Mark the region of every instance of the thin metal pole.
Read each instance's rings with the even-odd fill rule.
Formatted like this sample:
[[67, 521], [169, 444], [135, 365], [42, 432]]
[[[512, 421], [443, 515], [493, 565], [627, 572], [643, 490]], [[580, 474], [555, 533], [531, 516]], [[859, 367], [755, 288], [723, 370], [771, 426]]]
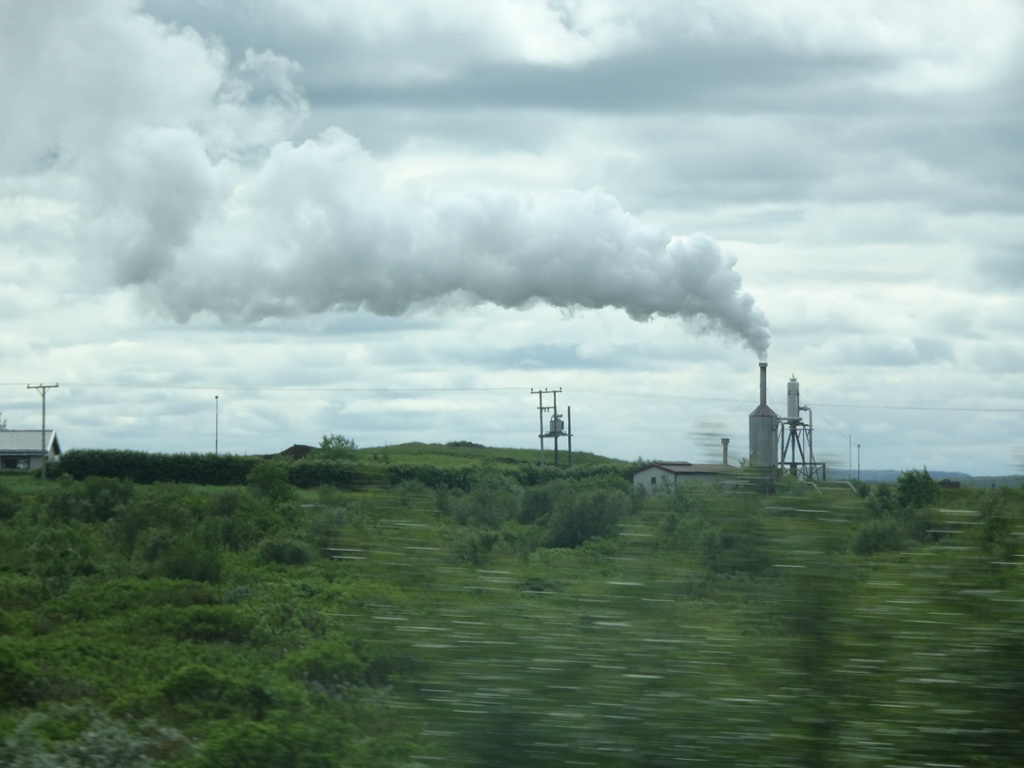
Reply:
[[568, 434], [567, 438], [568, 446], [568, 468], [572, 468], [572, 428], [571, 405], [567, 409], [567, 424]]
[[540, 452], [540, 464], [544, 465], [544, 440], [543, 417], [544, 410], [543, 405], [543, 391], [538, 391], [538, 400], [539, 428]]
[[559, 448], [558, 443], [559, 437], [557, 403], [557, 393], [553, 393], [553, 404], [552, 411], [553, 415], [551, 432], [554, 437], [554, 466], [559, 467]]
[[215, 395], [215, 455], [219, 455], [219, 395]]
[[41, 469], [41, 479], [46, 480], [47, 475], [48, 449], [46, 443], [46, 394], [48, 389], [60, 387], [58, 383], [51, 385], [26, 385], [30, 389], [35, 389], [39, 391], [42, 398], [42, 417], [41, 440], [41, 456], [42, 460]]

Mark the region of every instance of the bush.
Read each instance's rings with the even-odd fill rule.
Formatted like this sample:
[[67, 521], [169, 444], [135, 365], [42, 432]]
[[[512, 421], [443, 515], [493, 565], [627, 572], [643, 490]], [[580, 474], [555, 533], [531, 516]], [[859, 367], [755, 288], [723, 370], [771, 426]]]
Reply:
[[185, 737], [174, 729], [157, 725], [150, 721], [135, 725], [113, 720], [106, 713], [84, 706], [63, 706], [47, 714], [33, 713], [19, 723], [12, 737], [6, 740], [0, 763], [9, 768], [147, 768], [164, 765], [170, 760], [191, 759], [191, 746]]
[[318, 641], [307, 647], [290, 655], [286, 667], [288, 674], [294, 678], [300, 680], [316, 690], [330, 696], [340, 695], [346, 688], [367, 685], [368, 664], [343, 640], [333, 638], [329, 641]]
[[44, 514], [48, 519], [66, 522], [77, 521], [90, 523], [105, 522], [116, 515], [120, 507], [130, 499], [135, 488], [129, 481], [103, 477], [88, 477], [81, 481], [76, 481], [66, 474], [52, 484], [42, 503]]
[[755, 509], [736, 509], [728, 512], [724, 512], [715, 525], [704, 532], [700, 544], [702, 561], [709, 570], [721, 574], [738, 574], [757, 575], [766, 570], [770, 564], [767, 546], [767, 538], [762, 520]]
[[1021, 560], [1021, 551], [1024, 546], [1022, 531], [1024, 527], [1024, 495], [1020, 492], [1004, 488], [997, 491], [987, 494], [980, 505], [981, 525], [977, 531], [980, 548], [991, 567], [1008, 577], [1015, 573]]
[[21, 661], [15, 647], [0, 640], [0, 702], [0, 706], [26, 706], [34, 703], [37, 671], [33, 665]]
[[203, 747], [198, 768], [239, 768], [252, 766], [262, 768], [334, 768], [340, 765], [367, 765], [362, 760], [345, 760], [351, 750], [350, 745], [355, 736], [353, 726], [323, 713], [309, 713], [306, 717], [272, 722], [239, 722], [225, 723], [213, 729], [213, 735]]
[[22, 500], [20, 495], [11, 489], [5, 484], [0, 483], [0, 521], [6, 521], [12, 519], [21, 507]]
[[191, 538], [173, 542], [166, 553], [158, 559], [154, 569], [155, 574], [171, 579], [186, 580], [215, 584], [220, 582], [222, 575], [222, 556], [220, 550], [204, 546]]
[[499, 533], [492, 529], [486, 529], [462, 526], [457, 526], [450, 529], [450, 545], [454, 554], [459, 561], [467, 565], [478, 567], [485, 565], [495, 544], [499, 539]]
[[902, 550], [906, 543], [906, 533], [904, 527], [892, 518], [869, 520], [860, 528], [855, 537], [851, 550], [856, 554], [865, 556], [883, 552]]
[[159, 687], [163, 700], [180, 715], [190, 718], [230, 718], [242, 713], [256, 720], [261, 720], [272, 703], [269, 693], [260, 686], [250, 683], [240, 683], [230, 676], [208, 666], [200, 664], [188, 664], [179, 668], [166, 677]]
[[227, 605], [193, 605], [184, 607], [165, 606], [160, 608], [148, 607], [132, 612], [128, 618], [131, 632], [144, 636], [156, 634], [169, 636], [179, 641], [242, 643], [248, 640], [251, 633], [251, 623], [238, 607]]
[[[131, 557], [144, 531], [164, 530], [168, 535], [176, 537], [182, 532], [191, 530], [197, 522], [196, 501], [180, 486], [168, 483], [158, 483], [138, 490], [119, 510], [117, 515], [111, 520], [110, 533], [123, 556]], [[152, 560], [158, 554], [153, 552], [148, 559]]]
[[289, 482], [289, 467], [284, 460], [265, 460], [256, 464], [246, 477], [246, 484], [258, 497], [264, 499], [275, 509], [283, 503], [294, 499], [297, 489]]
[[276, 537], [262, 541], [257, 550], [258, 559], [263, 563], [275, 563], [285, 565], [304, 565], [314, 561], [317, 556], [315, 551], [306, 543], [297, 539]]
[[488, 468], [481, 472], [471, 491], [460, 498], [451, 508], [457, 522], [461, 524], [498, 528], [505, 520], [514, 520], [518, 518], [522, 497], [522, 487], [506, 474], [494, 468]]
[[900, 507], [907, 509], [919, 509], [933, 505], [937, 502], [940, 496], [940, 489], [936, 481], [932, 479], [926, 468], [922, 470], [909, 470], [901, 473], [897, 480], [895, 493], [897, 502]]
[[659, 546], [675, 551], [693, 549], [699, 546], [711, 520], [711, 504], [715, 491], [700, 483], [679, 483], [657, 502], [668, 507], [660, 526]]
[[618, 536], [620, 522], [631, 509], [631, 498], [622, 490], [584, 489], [574, 483], [565, 487], [559, 495], [547, 526], [546, 546], [558, 548], [574, 548], [593, 538]]

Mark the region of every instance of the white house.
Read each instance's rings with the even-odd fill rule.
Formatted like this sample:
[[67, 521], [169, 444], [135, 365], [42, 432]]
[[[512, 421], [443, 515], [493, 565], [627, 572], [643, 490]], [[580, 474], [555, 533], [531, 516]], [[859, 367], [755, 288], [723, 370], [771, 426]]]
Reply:
[[0, 470], [17, 470], [28, 471], [41, 468], [44, 455], [52, 462], [60, 456], [61, 450], [54, 430], [46, 430], [45, 434], [40, 430], [18, 430], [0, 429]]
[[674, 487], [678, 482], [697, 481], [716, 485], [733, 478], [740, 472], [739, 468], [726, 464], [695, 464], [684, 461], [654, 461], [633, 471], [633, 484], [644, 489], [650, 494], [662, 489]]

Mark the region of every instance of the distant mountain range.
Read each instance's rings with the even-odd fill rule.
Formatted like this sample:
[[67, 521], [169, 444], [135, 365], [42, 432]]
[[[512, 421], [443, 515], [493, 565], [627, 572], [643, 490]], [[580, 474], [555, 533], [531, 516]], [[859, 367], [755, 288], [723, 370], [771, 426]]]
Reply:
[[[1024, 476], [1019, 475], [1001, 476], [972, 476], [963, 472], [943, 470], [937, 470], [927, 469], [929, 475], [937, 481], [948, 480], [959, 483], [963, 486], [982, 488], [997, 486], [1021, 487], [1024, 483]], [[829, 467], [827, 473], [828, 480], [855, 480], [859, 478], [862, 482], [875, 483], [894, 483], [904, 470], [872, 470], [862, 469], [858, 471]]]

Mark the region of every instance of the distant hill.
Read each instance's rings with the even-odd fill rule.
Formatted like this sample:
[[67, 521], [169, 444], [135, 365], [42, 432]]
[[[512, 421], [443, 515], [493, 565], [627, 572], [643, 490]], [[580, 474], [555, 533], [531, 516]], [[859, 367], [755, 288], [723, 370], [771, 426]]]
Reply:
[[[829, 479], [859, 479], [864, 482], [894, 483], [904, 470], [871, 470], [863, 469], [859, 471], [835, 468], [829, 467], [828, 472]], [[947, 479], [955, 481], [971, 480], [971, 476], [966, 473], [954, 471], [927, 469], [928, 472], [933, 479], [938, 480]]]
[[[959, 482], [962, 487], [987, 488], [1004, 486], [1013, 487], [1021, 487], [1024, 483], [1024, 476], [1019, 475], [1001, 476], [972, 476], [966, 473], [956, 471], [927, 469], [930, 476], [937, 481], [948, 480], [955, 482]], [[895, 483], [899, 475], [905, 470], [870, 470], [862, 469], [859, 473], [859, 478], [862, 482], [873, 483]], [[828, 478], [833, 480], [858, 479], [858, 471], [834, 468], [828, 468]]]
[[[486, 462], [513, 464], [555, 464], [555, 457], [552, 443], [546, 446], [542, 459], [538, 449], [488, 447], [471, 441], [452, 441], [444, 444], [413, 442], [384, 446], [360, 448], [356, 452], [360, 458], [402, 463], [425, 464], [436, 466], [472, 466]], [[573, 451], [570, 456], [564, 441], [560, 442], [557, 465], [579, 467], [609, 464], [626, 468], [631, 462], [613, 459], [587, 452]]]

